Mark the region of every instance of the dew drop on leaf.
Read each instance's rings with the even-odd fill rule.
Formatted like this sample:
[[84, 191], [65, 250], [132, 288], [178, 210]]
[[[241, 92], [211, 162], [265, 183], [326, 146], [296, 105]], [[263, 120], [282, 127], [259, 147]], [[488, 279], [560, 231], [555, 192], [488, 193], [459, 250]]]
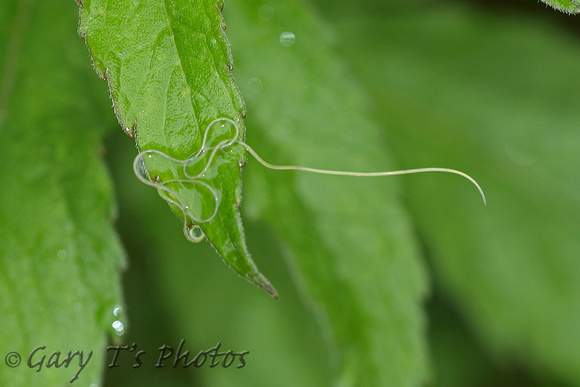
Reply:
[[291, 32], [283, 32], [280, 36], [280, 44], [284, 47], [290, 47], [294, 45], [295, 41], [295, 35]]
[[194, 243], [198, 243], [199, 242], [205, 238], [205, 235], [202, 230], [198, 225], [191, 225], [193, 226], [189, 226], [184, 229], [184, 233], [187, 239]]
[[263, 82], [258, 78], [254, 77], [250, 79], [249, 79], [247, 83], [248, 89], [251, 93], [255, 94], [259, 94], [262, 91], [263, 87]]
[[116, 305], [113, 310], [113, 315], [119, 317], [123, 310], [121, 306], [117, 305]]
[[271, 20], [272, 19], [274, 14], [274, 10], [272, 6], [268, 5], [262, 5], [258, 10], [258, 15], [262, 20], [267, 21]]
[[114, 328], [116, 333], [120, 336], [124, 334], [124, 325], [121, 321], [117, 320], [112, 323], [112, 327]]

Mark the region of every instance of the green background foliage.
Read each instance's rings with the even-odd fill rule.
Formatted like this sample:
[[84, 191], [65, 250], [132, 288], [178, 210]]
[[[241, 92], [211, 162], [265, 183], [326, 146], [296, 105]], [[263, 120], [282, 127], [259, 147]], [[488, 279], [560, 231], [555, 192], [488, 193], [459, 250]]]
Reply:
[[[19, 368], [9, 368], [3, 361], [0, 370], [0, 384], [5, 386], [48, 385], [61, 385], [70, 380], [78, 370], [78, 358], [67, 368], [46, 368], [50, 354], [56, 351], [85, 351], [83, 362], [87, 360], [88, 352], [94, 351], [89, 364], [80, 374], [77, 384], [86, 385], [100, 381], [104, 356], [103, 349], [113, 331], [112, 324], [117, 318], [113, 313], [115, 307], [121, 304], [119, 271], [124, 259], [121, 246], [111, 221], [115, 211], [111, 181], [102, 158], [102, 139], [112, 127], [111, 115], [103, 85], [87, 65], [86, 48], [76, 43], [77, 10], [63, 2], [8, 1], [0, 4], [1, 43], [0, 52], [0, 142], [3, 146], [1, 164], [6, 182], [0, 191], [0, 302], [2, 360], [9, 351], [17, 351], [23, 357]], [[46, 346], [30, 363], [35, 364], [46, 356], [39, 372], [26, 366], [27, 354], [39, 346]]]
[[[95, 357], [76, 383], [87, 386], [104, 372], [103, 385], [181, 385], [244, 386], [301, 385], [571, 386], [580, 385], [580, 194], [580, 111], [576, 108], [580, 43], [576, 21], [534, 2], [370, 1], [228, 1], [223, 9], [235, 64], [234, 74], [247, 106], [247, 142], [270, 162], [349, 170], [377, 170], [438, 166], [460, 169], [476, 177], [487, 193], [489, 206], [483, 207], [475, 189], [457, 176], [434, 174], [375, 179], [353, 179], [266, 170], [251, 159], [245, 168], [242, 213], [248, 246], [259, 268], [279, 291], [280, 300], [273, 300], [229, 271], [206, 242], [194, 246], [183, 238], [181, 224], [154, 191], [133, 177], [134, 142], [120, 131], [109, 103], [107, 85], [94, 74], [84, 42], [75, 34], [77, 9], [73, 1], [4, 1], [0, 6], [0, 125], [5, 183], [0, 191], [0, 307], [3, 327], [0, 355], [45, 345], [52, 350], [95, 350]], [[181, 339], [193, 355], [221, 343], [221, 350], [248, 351], [245, 368], [201, 367], [154, 368], [162, 344], [177, 348]], [[106, 331], [112, 334], [113, 306], [121, 304], [119, 274], [124, 257], [110, 221], [118, 211], [115, 224], [129, 263], [122, 280], [128, 330], [120, 339], [144, 351], [141, 368], [133, 369], [134, 353], [122, 353], [115, 368], [108, 368], [112, 355], [104, 353]], [[38, 373], [25, 367], [11, 368], [1, 363], [0, 385], [66, 384], [72, 369], [44, 369]], [[295, 34], [293, 45], [279, 40], [285, 31]], [[101, 165], [104, 152], [109, 172]], [[113, 187], [118, 209], [112, 205]]]

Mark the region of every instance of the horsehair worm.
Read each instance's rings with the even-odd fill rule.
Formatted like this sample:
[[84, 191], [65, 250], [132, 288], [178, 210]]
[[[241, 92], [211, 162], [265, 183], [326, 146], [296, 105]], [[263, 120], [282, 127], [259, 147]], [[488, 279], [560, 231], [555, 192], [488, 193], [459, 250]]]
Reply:
[[[199, 225], [213, 220], [217, 214], [220, 203], [220, 199], [215, 189], [208, 184], [201, 180], [213, 163], [217, 152], [236, 144], [243, 146], [258, 162], [268, 169], [277, 170], [290, 170], [329, 175], [364, 177], [377, 177], [432, 172], [439, 172], [455, 174], [463, 177], [468, 180], [477, 188], [485, 206], [486, 198], [482, 189], [475, 179], [463, 172], [447, 168], [432, 167], [380, 172], [353, 172], [319, 169], [307, 167], [290, 165], [276, 165], [268, 163], [258, 155], [254, 149], [244, 142], [238, 139], [239, 129], [236, 123], [228, 118], [217, 118], [208, 125], [204, 135], [201, 148], [185, 160], [175, 159], [158, 150], [148, 150], [140, 152], [136, 157], [133, 164], [134, 173], [140, 181], [147, 185], [157, 188], [159, 194], [170, 206], [179, 208], [183, 218], [183, 228], [185, 237], [192, 242], [196, 243], [202, 241], [205, 236]], [[202, 214], [203, 210], [198, 208], [199, 214], [195, 214], [193, 209], [186, 204], [177, 192], [167, 185], [193, 185], [196, 190], [204, 191], [213, 197], [213, 202], [206, 204], [211, 207], [209, 217]], [[156, 158], [182, 169], [183, 178], [161, 181], [158, 176], [151, 178], [144, 161], [155, 162]], [[226, 124], [234, 128], [234, 132], [230, 135], [228, 127], [224, 133], [219, 133], [219, 129], [226, 128]], [[203, 167], [193, 174], [188, 170], [198, 165]], [[217, 141], [226, 134], [225, 139]], [[200, 207], [204, 204], [199, 202]]]

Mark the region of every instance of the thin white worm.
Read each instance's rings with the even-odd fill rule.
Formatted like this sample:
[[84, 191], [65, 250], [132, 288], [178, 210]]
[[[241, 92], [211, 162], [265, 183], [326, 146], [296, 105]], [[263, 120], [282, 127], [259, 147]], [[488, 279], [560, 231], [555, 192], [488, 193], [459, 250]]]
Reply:
[[308, 167], [289, 165], [274, 165], [269, 163], [264, 160], [248, 145], [242, 141], [238, 141], [257, 161], [265, 167], [274, 170], [291, 170], [307, 172], [328, 175], [363, 177], [375, 177], [401, 175], [410, 174], [432, 172], [441, 172], [455, 174], [463, 177], [469, 180], [478, 190], [482, 198], [484, 205], [486, 205], [486, 197], [481, 187], [477, 182], [477, 181], [467, 174], [457, 170], [446, 168], [435, 167], [419, 168], [403, 170], [376, 172], [354, 172], [342, 171], [319, 169]]
[[[286, 165], [276, 165], [269, 163], [260, 157], [254, 149], [244, 142], [238, 139], [239, 129], [236, 123], [228, 118], [218, 118], [208, 125], [204, 134], [201, 148], [184, 160], [177, 159], [157, 150], [148, 150], [140, 152], [136, 157], [133, 164], [133, 170], [138, 179], [147, 185], [157, 188], [159, 195], [170, 204], [180, 209], [184, 220], [184, 234], [189, 241], [198, 242], [205, 238], [199, 224], [209, 222], [215, 218], [220, 204], [219, 198], [215, 190], [208, 184], [200, 180], [213, 163], [217, 152], [236, 144], [240, 144], [261, 164], [268, 169], [277, 170], [290, 170], [329, 175], [364, 177], [378, 177], [431, 172], [449, 173], [458, 175], [470, 181], [478, 190], [485, 206], [486, 198], [483, 190], [475, 179], [463, 172], [447, 168], [432, 167], [380, 172], [352, 172], [320, 169], [302, 166]], [[189, 208], [175, 191], [167, 187], [168, 183], [196, 184], [207, 189], [214, 198], [215, 208], [210, 217], [204, 218], [197, 217], [190, 213]], [[152, 159], [153, 155], [160, 156], [177, 165], [181, 164], [186, 179], [176, 179], [165, 181], [151, 180], [145, 164], [145, 157]], [[225, 128], [225, 123], [231, 124], [235, 130], [232, 137], [222, 141], [213, 146], [207, 146], [208, 136], [214, 125], [220, 122], [226, 122], [220, 126]], [[206, 157], [209, 151], [209, 156], [201, 172], [195, 175], [191, 175], [187, 172], [188, 167]]]

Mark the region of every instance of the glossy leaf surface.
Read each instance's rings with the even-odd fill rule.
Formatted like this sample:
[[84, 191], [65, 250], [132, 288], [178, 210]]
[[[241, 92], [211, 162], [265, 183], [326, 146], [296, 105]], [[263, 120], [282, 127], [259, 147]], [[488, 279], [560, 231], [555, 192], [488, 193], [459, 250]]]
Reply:
[[[0, 350], [2, 358], [0, 369], [0, 386], [63, 386], [72, 381], [77, 385], [98, 384], [102, 378], [105, 350], [110, 334], [116, 335], [112, 325], [116, 321], [127, 322], [121, 315], [115, 317], [114, 310], [121, 305], [119, 274], [124, 256], [111, 223], [115, 210], [112, 197], [112, 186], [101, 159], [102, 140], [111, 122], [103, 119], [109, 112], [105, 86], [97, 80], [86, 62], [86, 48], [75, 32], [77, 13], [74, 4], [66, 0], [49, 1], [0, 1], [0, 132], [2, 176], [5, 180], [0, 191], [0, 297]], [[64, 363], [69, 352], [74, 355], [70, 363]], [[87, 99], [87, 92], [99, 97]], [[17, 365], [16, 351], [21, 358]], [[79, 360], [86, 365], [81, 370]]]
[[[245, 130], [241, 118], [245, 114], [243, 101], [230, 72], [233, 66], [228, 43], [224, 33], [225, 26], [221, 14], [222, 3], [204, 0], [189, 1], [183, 0], [172, 1], [150, 0], [137, 3], [125, 0], [87, 0], [82, 3], [79, 33], [85, 37], [93, 58], [96, 71], [102, 78], [107, 79], [119, 121], [126, 132], [135, 137], [139, 152], [146, 152], [138, 163], [143, 165], [143, 177], [158, 185], [164, 184], [160, 194], [183, 220], [185, 235], [195, 241], [200, 235], [194, 233], [199, 227], [227, 264], [248, 280], [276, 296], [276, 291], [257, 270], [247, 250], [240, 216], [238, 210], [241, 200], [241, 165], [245, 164], [245, 153], [242, 147], [236, 144], [218, 150], [212, 159], [203, 146], [215, 146], [220, 142], [212, 143], [210, 125], [215, 119], [224, 118], [233, 120], [238, 126], [238, 138], [243, 141]], [[199, 159], [185, 167], [182, 162], [197, 155]], [[186, 171], [190, 165], [195, 171]]]

